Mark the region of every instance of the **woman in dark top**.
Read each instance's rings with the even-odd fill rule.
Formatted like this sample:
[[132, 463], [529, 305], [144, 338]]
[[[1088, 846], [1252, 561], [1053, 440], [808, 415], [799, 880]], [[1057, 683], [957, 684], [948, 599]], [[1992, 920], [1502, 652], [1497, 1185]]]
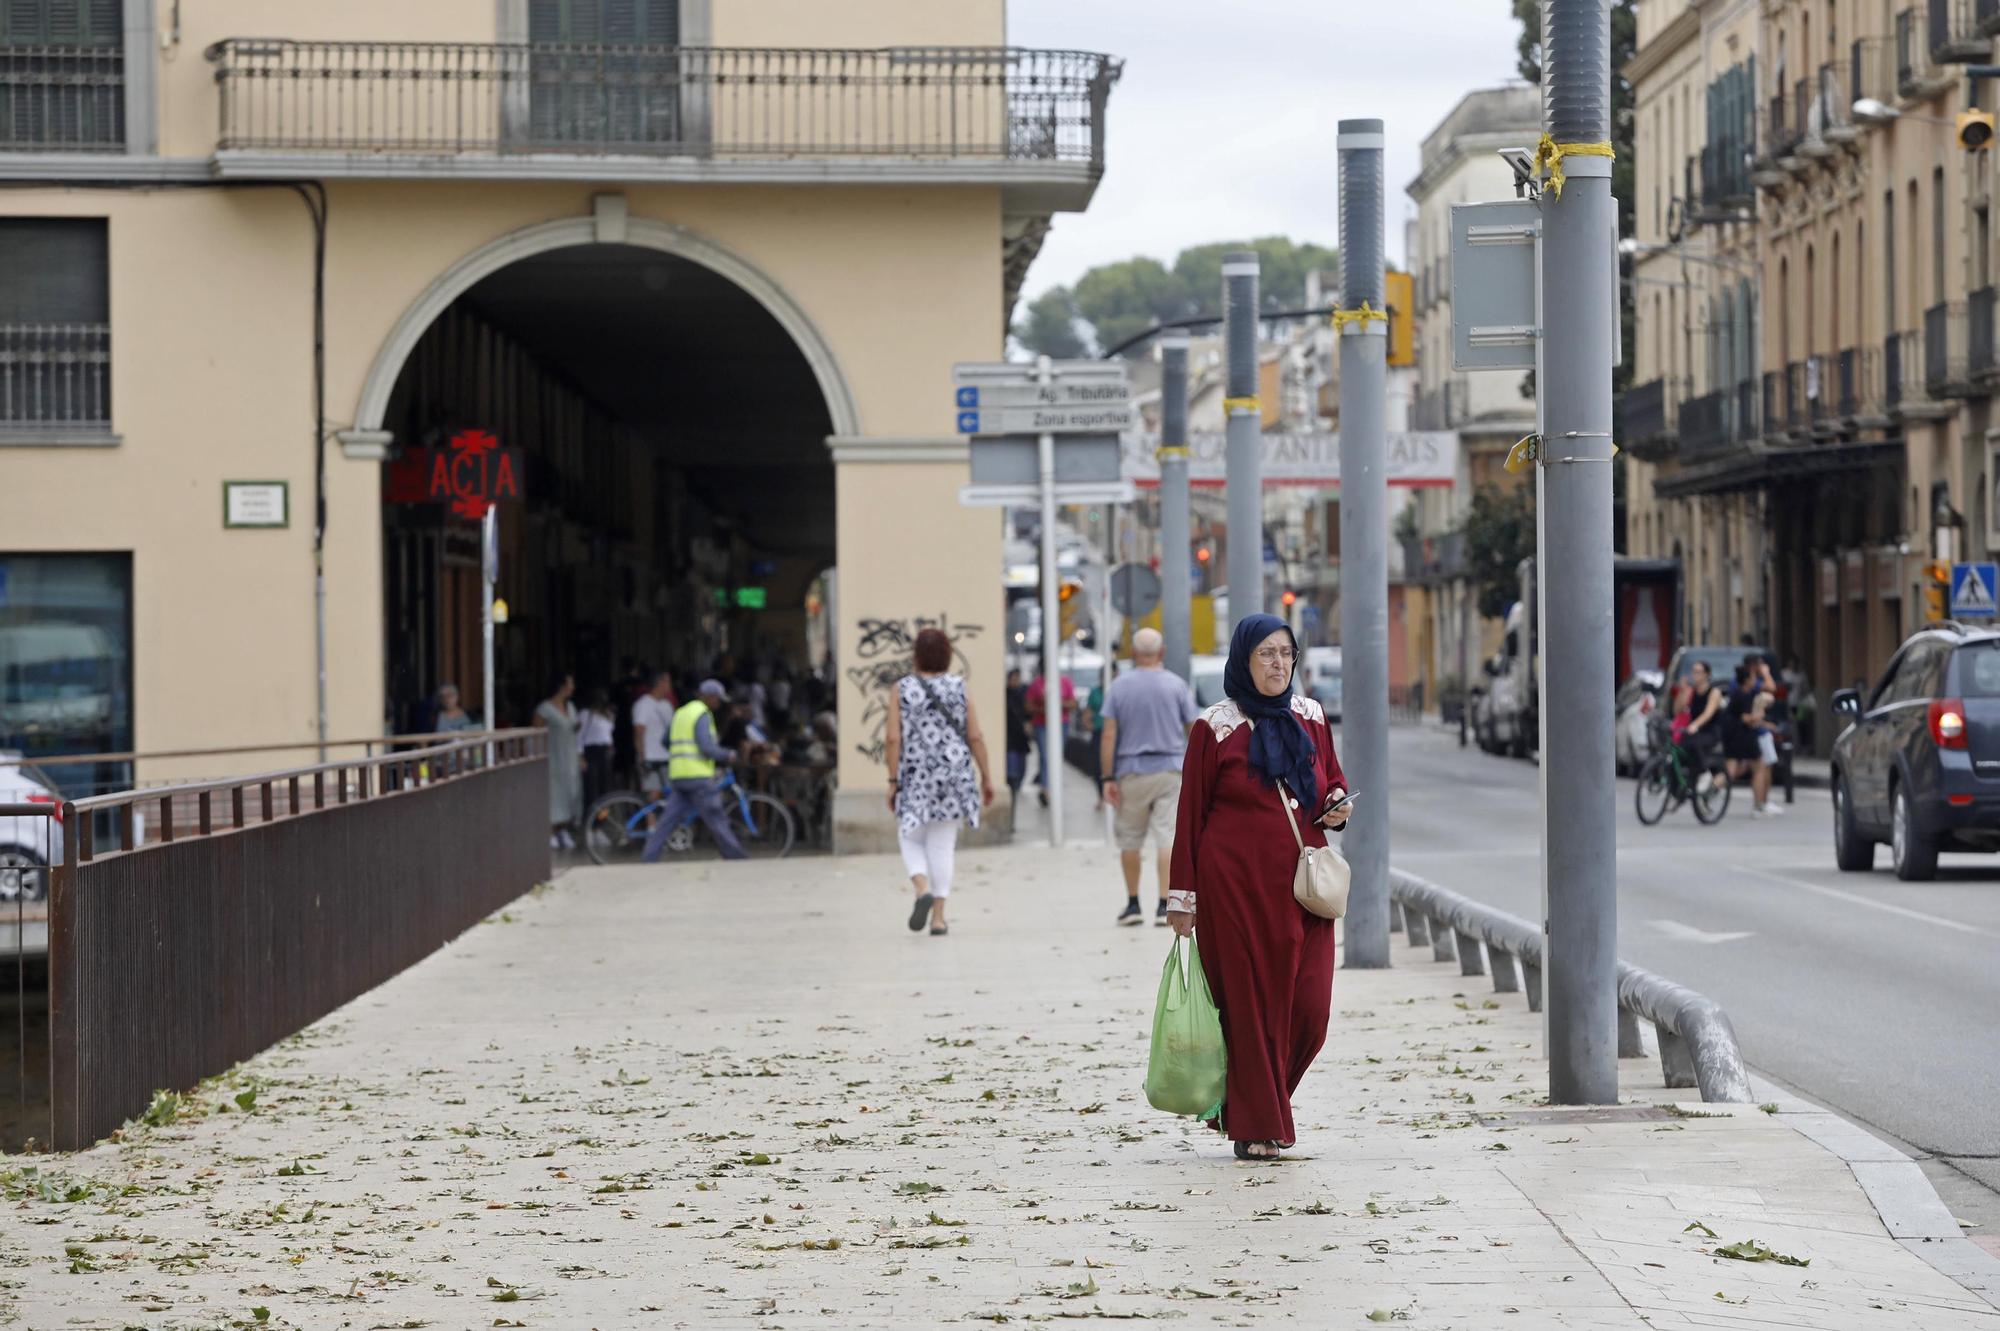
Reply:
[[1750, 777], [1754, 802], [1753, 817], [1769, 817], [1768, 795], [1771, 777], [1770, 768], [1764, 761], [1758, 737], [1763, 725], [1763, 704], [1768, 702], [1757, 667], [1746, 660], [1735, 672], [1735, 687], [1728, 697], [1723, 735], [1723, 754], [1729, 762], [1731, 779]]
[[1005, 692], [1006, 779], [1012, 798], [1017, 801], [1025, 776], [1027, 757], [1033, 746], [1027, 715], [1024, 685], [1020, 670], [1010, 670], [1006, 679]]

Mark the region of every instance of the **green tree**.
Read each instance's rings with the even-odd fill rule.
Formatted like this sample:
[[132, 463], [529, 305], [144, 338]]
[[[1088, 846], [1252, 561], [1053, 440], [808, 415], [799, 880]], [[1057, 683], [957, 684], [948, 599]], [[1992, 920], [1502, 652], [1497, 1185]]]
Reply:
[[[1145, 255], [1091, 268], [1069, 289], [1053, 288], [1028, 306], [1026, 318], [1014, 325], [1013, 334], [1026, 348], [1053, 356], [1084, 354], [1074, 324], [1078, 317], [1089, 325], [1098, 350], [1116, 346], [1160, 323], [1220, 313], [1222, 298], [1221, 262], [1227, 252], [1253, 249], [1260, 257], [1260, 305], [1266, 312], [1303, 307], [1309, 271], [1338, 269], [1338, 250], [1277, 235], [1248, 241], [1215, 242], [1183, 249], [1170, 267]], [[1132, 356], [1147, 353], [1144, 342], [1131, 349]]]
[[1190, 305], [1188, 292], [1180, 279], [1156, 259], [1143, 256], [1091, 268], [1079, 279], [1074, 288], [1075, 308], [1091, 325], [1100, 349], [1112, 346], [1162, 321], [1185, 317], [1196, 312]]
[[1027, 306], [1025, 320], [1015, 324], [1012, 331], [1015, 338], [1032, 351], [1059, 359], [1082, 358], [1090, 353], [1076, 326], [1078, 317], [1071, 292], [1067, 287], [1057, 286], [1046, 291]]
[[[1611, 11], [1611, 48], [1612, 140], [1616, 154], [1611, 184], [1619, 206], [1619, 235], [1634, 235], [1635, 163], [1633, 88], [1621, 71], [1636, 53], [1636, 16], [1634, 0], [1613, 0]], [[1517, 70], [1524, 80], [1541, 83], [1541, 0], [1510, 0], [1513, 13], [1522, 28], [1517, 43]], [[1615, 386], [1620, 392], [1630, 384], [1635, 355], [1633, 290], [1628, 284], [1621, 289], [1621, 318], [1622, 364], [1615, 372]], [[1629, 276], [1629, 260], [1620, 259], [1621, 275]]]
[[1510, 605], [1520, 598], [1519, 562], [1536, 553], [1536, 530], [1533, 480], [1516, 486], [1484, 485], [1475, 493], [1462, 527], [1465, 543], [1465, 555], [1477, 592], [1480, 615], [1491, 618], [1503, 617]]

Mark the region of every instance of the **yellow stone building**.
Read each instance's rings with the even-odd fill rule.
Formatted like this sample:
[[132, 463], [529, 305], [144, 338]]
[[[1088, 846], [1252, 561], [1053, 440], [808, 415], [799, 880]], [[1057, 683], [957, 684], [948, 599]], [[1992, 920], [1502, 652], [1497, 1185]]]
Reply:
[[1, 19], [0, 195], [0, 666], [9, 671], [0, 745], [44, 753], [316, 741], [407, 730], [438, 683], [454, 679], [478, 711], [479, 527], [427, 490], [424, 469], [468, 429], [489, 432], [521, 467], [522, 498], [500, 504], [499, 721], [524, 722], [558, 670], [590, 688], [638, 661], [705, 674], [718, 657], [830, 667], [837, 686], [841, 841], [867, 846], [883, 835], [880, 688], [925, 622], [950, 628], [984, 714], [1001, 716], [1001, 516], [959, 506], [967, 459], [949, 408], [952, 363], [999, 358], [1014, 296], [1053, 214], [1087, 206], [1100, 175], [1115, 59], [1008, 47], [1003, 0], [916, 5], [887, 0], [350, 0], [319, 6], [233, 0], [20, 0]]

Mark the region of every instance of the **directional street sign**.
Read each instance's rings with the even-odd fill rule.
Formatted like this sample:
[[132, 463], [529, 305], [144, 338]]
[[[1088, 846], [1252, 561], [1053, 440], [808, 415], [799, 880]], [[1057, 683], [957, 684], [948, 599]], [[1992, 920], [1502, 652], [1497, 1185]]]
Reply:
[[1991, 561], [1953, 564], [1950, 593], [1950, 617], [1954, 619], [1995, 618], [2000, 606], [2000, 587], [1996, 587], [1996, 581], [2000, 581], [2000, 566]]
[[1047, 386], [1032, 382], [965, 384], [955, 388], [955, 402], [959, 410], [1030, 406], [1078, 406], [1120, 404], [1131, 402], [1130, 384], [1123, 381], [1059, 381]]
[[961, 410], [956, 413], [958, 433], [983, 436], [1006, 435], [1036, 435], [1047, 433], [1117, 434], [1131, 427], [1134, 415], [1129, 403], [1116, 402], [1102, 405], [1014, 406]]
[[1114, 609], [1124, 618], [1136, 620], [1144, 619], [1159, 605], [1162, 595], [1162, 583], [1159, 575], [1148, 564], [1122, 564], [1112, 571], [1110, 592]]

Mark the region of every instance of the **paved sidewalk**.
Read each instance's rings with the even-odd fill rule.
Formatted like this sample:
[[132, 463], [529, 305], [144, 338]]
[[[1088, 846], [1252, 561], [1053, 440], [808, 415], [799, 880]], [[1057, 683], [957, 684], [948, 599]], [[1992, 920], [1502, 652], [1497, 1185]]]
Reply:
[[[1194, 1325], [1645, 1328], [2000, 1328], [2000, 1314], [1889, 1238], [1845, 1164], [1754, 1106], [1715, 1117], [1668, 1115], [1654, 1060], [1626, 1063], [1631, 1108], [1583, 1115], [1539, 1109], [1538, 1023], [1521, 1003], [1399, 944], [1395, 971], [1340, 973], [1331, 1045], [1300, 1096], [1300, 1152], [1284, 1166], [1237, 1163], [1212, 1135], [1149, 1110], [1138, 1088], [1166, 930], [1113, 928], [1115, 867], [1107, 851], [1018, 849], [966, 855], [949, 939], [907, 934], [900, 871], [886, 859], [574, 872], [283, 1047], [195, 1094], [190, 1115], [76, 1156], [8, 1161], [0, 1180], [0, 1296], [15, 1323], [35, 1327], [932, 1327], [947, 1323], [1180, 1318]], [[1810, 1266], [1724, 1260], [1712, 1251], [1748, 1239]]]

